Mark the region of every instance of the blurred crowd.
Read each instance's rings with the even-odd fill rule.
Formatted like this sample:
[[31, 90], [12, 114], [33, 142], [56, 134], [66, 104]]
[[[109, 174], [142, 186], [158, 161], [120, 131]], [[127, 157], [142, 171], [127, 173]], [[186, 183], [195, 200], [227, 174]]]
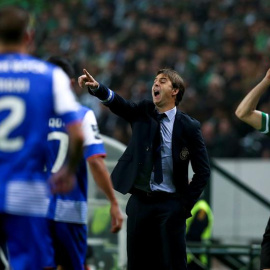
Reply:
[[[170, 67], [181, 73], [186, 85], [186, 93], [178, 108], [201, 122], [202, 131], [210, 156], [226, 158], [237, 157], [255, 157], [270, 158], [270, 139], [236, 119], [234, 112], [241, 100], [265, 74], [270, 65], [270, 0], [264, 0], [142, 0], [82, 0], [56, 1], [48, 0], [43, 8], [36, 12], [36, 46], [33, 53], [44, 59], [52, 54], [66, 56], [74, 63], [78, 77], [85, 67], [95, 78], [126, 98], [135, 102], [145, 98], [151, 99], [151, 87], [157, 70], [164, 67]], [[76, 92], [81, 103], [93, 109], [96, 114], [101, 132], [126, 144], [130, 137], [130, 127], [126, 122], [112, 114], [94, 98], [77, 87]], [[270, 88], [269, 93], [265, 94], [259, 104], [261, 110], [270, 113]]]

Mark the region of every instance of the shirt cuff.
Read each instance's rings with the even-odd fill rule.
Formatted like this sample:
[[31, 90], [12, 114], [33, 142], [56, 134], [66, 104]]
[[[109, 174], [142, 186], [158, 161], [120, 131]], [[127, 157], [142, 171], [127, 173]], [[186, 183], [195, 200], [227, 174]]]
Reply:
[[91, 95], [95, 95], [95, 93], [99, 90], [100, 86], [100, 83], [98, 87], [98, 88], [93, 89], [88, 86], [88, 91]]

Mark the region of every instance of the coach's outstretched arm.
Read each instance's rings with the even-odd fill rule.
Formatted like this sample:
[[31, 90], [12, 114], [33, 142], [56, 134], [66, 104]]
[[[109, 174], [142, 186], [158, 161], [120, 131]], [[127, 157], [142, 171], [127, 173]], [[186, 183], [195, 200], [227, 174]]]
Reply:
[[261, 97], [266, 91], [270, 86], [270, 69], [269, 69], [266, 74], [262, 81], [255, 86], [245, 97], [239, 105], [235, 113], [238, 118], [249, 125], [258, 130], [261, 129], [262, 125], [262, 112], [257, 110], [256, 109], [256, 108]]

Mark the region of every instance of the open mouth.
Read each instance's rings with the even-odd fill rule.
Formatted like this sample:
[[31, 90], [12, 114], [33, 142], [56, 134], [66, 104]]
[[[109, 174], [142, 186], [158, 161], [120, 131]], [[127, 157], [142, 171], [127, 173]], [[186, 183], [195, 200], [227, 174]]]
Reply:
[[161, 93], [159, 91], [155, 91], [154, 94], [154, 96], [157, 96]]

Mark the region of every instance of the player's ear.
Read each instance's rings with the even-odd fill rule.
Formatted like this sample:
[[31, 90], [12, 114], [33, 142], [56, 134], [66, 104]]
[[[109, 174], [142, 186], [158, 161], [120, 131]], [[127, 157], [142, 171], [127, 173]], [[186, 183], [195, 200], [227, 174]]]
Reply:
[[179, 89], [178, 88], [174, 88], [172, 90], [173, 92], [173, 96], [177, 95], [179, 91]]

